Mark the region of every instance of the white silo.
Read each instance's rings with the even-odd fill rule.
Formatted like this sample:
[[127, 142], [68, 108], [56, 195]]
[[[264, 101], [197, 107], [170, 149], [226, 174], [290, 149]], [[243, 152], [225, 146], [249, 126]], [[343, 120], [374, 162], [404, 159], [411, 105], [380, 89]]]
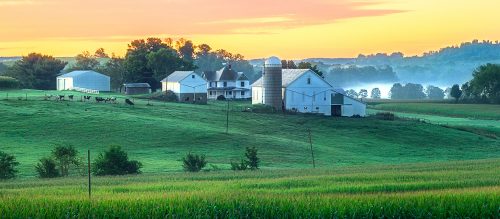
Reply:
[[282, 100], [283, 102], [282, 93], [282, 64], [280, 59], [274, 56], [267, 59], [264, 64], [264, 69], [262, 79], [263, 77], [263, 96], [264, 104], [271, 106], [277, 110], [282, 110]]

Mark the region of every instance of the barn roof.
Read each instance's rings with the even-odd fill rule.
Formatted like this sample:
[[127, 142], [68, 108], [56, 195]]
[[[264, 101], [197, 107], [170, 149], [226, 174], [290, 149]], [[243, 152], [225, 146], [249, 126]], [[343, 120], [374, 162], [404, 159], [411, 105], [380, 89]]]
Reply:
[[[302, 75], [307, 72], [311, 70], [307, 69], [283, 69], [282, 72], [282, 87], [286, 87]], [[256, 87], [262, 86], [262, 77], [260, 78], [251, 85], [253, 86], [258, 86]]]
[[85, 74], [95, 74], [107, 77], [110, 77], [103, 74], [96, 72], [92, 70], [76, 70], [78, 71], [74, 71], [64, 74], [57, 76], [60, 77], [76, 77]]
[[128, 83], [123, 85], [126, 87], [129, 88], [149, 88], [151, 87], [150, 84], [146, 83]]
[[167, 77], [160, 82], [179, 82], [186, 78], [187, 77], [191, 74], [195, 72], [193, 71], [175, 71]]

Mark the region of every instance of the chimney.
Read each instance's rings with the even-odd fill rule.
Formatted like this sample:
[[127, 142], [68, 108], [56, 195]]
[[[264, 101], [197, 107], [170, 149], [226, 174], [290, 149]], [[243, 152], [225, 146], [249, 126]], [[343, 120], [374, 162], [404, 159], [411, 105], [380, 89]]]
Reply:
[[228, 66], [229, 71], [230, 70], [231, 70], [232, 67], [230, 63]]

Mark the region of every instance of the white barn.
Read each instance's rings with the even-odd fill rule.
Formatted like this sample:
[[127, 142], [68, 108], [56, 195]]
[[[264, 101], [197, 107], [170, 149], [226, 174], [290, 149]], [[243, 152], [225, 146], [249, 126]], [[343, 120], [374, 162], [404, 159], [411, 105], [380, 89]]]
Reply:
[[162, 92], [171, 91], [177, 95], [179, 102], [198, 102], [207, 103], [207, 81], [202, 77], [197, 74], [193, 71], [175, 71], [166, 78], [161, 81], [162, 85]]
[[56, 80], [57, 82], [57, 90], [72, 90], [76, 88], [90, 89], [93, 90], [109, 92], [110, 90], [110, 77], [100, 73], [93, 71], [74, 71], [58, 76]]
[[[282, 69], [282, 89], [283, 105], [286, 110], [294, 111], [304, 113], [315, 113], [330, 116], [344, 116], [348, 117], [357, 115], [365, 117], [366, 113], [366, 105], [360, 101], [347, 96], [342, 92], [333, 88], [330, 84], [311, 70], [307, 69]], [[252, 84], [252, 104], [265, 104], [264, 91], [262, 85], [262, 77]]]

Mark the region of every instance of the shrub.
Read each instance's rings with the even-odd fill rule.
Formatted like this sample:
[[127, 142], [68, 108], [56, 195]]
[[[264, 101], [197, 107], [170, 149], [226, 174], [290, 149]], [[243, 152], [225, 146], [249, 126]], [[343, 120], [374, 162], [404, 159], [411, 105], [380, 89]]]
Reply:
[[122, 150], [120, 146], [111, 146], [108, 151], [99, 154], [93, 165], [92, 170], [94, 174], [99, 176], [106, 175], [116, 175], [137, 174], [141, 173], [140, 168], [142, 168], [142, 163], [134, 160], [130, 161], [126, 152]]
[[254, 147], [251, 148], [247, 147], [246, 150], [245, 157], [246, 155], [248, 167], [252, 170], [256, 170], [259, 169], [259, 164], [260, 160], [257, 155], [258, 150]]
[[0, 90], [5, 89], [15, 89], [19, 88], [19, 84], [20, 84], [18, 80], [14, 78], [10, 77], [2, 76], [0, 76]]
[[219, 95], [217, 98], [217, 100], [222, 101], [226, 100], [225, 96], [223, 95]]
[[183, 167], [186, 172], [198, 172], [206, 166], [207, 162], [204, 155], [199, 155], [188, 153], [183, 159]]
[[20, 164], [18, 163], [13, 155], [10, 155], [4, 152], [0, 151], [0, 179], [9, 179], [14, 178], [17, 172], [17, 169], [16, 171], [15, 167]]
[[42, 158], [36, 166], [35, 165], [36, 171], [37, 171], [40, 178], [53, 178], [58, 177], [60, 176], [59, 172], [56, 167], [57, 167], [56, 161], [54, 159], [50, 158]]
[[241, 171], [246, 170], [248, 169], [248, 165], [246, 161], [242, 159], [240, 163], [236, 162], [231, 162], [231, 169], [235, 171]]
[[53, 149], [52, 154], [55, 160], [58, 164], [61, 176], [68, 176], [71, 166], [76, 166], [77, 168], [81, 165], [80, 164], [79, 160], [77, 159], [78, 151], [72, 146], [58, 146]]

